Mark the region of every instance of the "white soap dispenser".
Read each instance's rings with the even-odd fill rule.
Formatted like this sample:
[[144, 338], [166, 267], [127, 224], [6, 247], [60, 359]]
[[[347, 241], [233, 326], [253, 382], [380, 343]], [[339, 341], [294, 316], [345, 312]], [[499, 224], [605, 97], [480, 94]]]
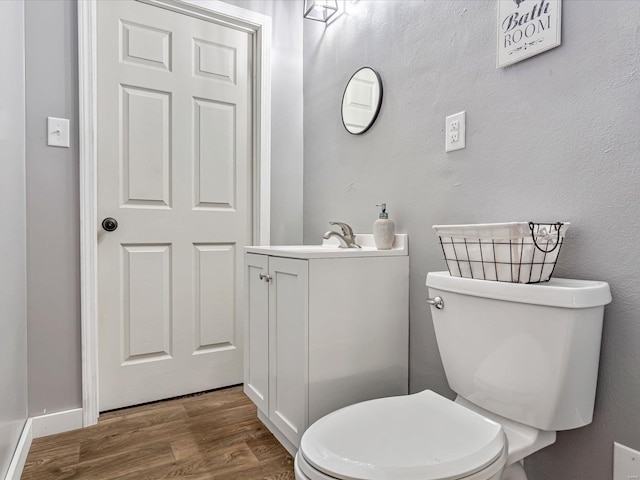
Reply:
[[381, 211], [379, 215], [379, 219], [376, 220], [373, 225], [373, 233], [377, 250], [391, 250], [395, 236], [395, 226], [393, 221], [388, 219], [388, 214], [386, 211], [386, 203], [382, 203], [375, 206], [381, 207]]

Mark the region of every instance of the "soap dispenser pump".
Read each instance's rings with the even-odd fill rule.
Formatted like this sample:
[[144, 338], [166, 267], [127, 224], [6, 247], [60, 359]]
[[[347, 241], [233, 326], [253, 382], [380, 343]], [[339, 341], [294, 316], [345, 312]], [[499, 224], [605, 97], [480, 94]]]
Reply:
[[375, 206], [381, 207], [381, 211], [379, 215], [379, 219], [376, 220], [373, 225], [373, 233], [377, 250], [391, 250], [395, 236], [395, 226], [393, 221], [388, 219], [388, 214], [386, 211], [386, 203], [382, 203]]

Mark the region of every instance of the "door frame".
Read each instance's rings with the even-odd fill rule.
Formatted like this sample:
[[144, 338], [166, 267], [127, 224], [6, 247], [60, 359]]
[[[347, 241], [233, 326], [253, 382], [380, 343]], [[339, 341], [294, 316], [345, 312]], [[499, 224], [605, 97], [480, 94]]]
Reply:
[[[97, 424], [99, 412], [98, 398], [98, 289], [97, 260], [98, 254], [97, 175], [97, 0], [78, 0], [79, 129], [80, 234], [82, 382], [83, 427]], [[270, 245], [270, 176], [271, 136], [271, 17], [231, 5], [218, 0], [137, 0], [154, 6], [209, 21], [225, 25], [250, 33], [253, 44], [253, 84], [252, 107], [253, 115], [252, 150], [252, 244]]]

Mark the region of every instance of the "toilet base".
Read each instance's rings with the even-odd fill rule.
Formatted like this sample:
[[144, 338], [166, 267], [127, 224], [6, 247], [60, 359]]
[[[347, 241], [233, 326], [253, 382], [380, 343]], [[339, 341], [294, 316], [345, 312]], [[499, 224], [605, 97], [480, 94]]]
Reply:
[[503, 475], [502, 480], [528, 480], [528, 478], [521, 463], [518, 462], [508, 466]]

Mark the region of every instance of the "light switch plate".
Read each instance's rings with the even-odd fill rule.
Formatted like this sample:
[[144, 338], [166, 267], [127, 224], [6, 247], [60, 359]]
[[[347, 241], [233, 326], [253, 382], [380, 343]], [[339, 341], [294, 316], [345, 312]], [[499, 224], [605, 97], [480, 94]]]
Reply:
[[614, 463], [613, 480], [640, 480], [640, 452], [631, 449], [623, 445], [614, 442]]
[[47, 133], [48, 131], [47, 140], [49, 146], [64, 147], [68, 148], [70, 146], [69, 141], [69, 119], [65, 119], [52, 117], [47, 117]]
[[463, 111], [456, 114], [446, 117], [445, 136], [446, 134], [445, 143], [445, 151], [449, 152], [465, 148], [466, 140], [465, 142], [466, 126], [466, 111]]

